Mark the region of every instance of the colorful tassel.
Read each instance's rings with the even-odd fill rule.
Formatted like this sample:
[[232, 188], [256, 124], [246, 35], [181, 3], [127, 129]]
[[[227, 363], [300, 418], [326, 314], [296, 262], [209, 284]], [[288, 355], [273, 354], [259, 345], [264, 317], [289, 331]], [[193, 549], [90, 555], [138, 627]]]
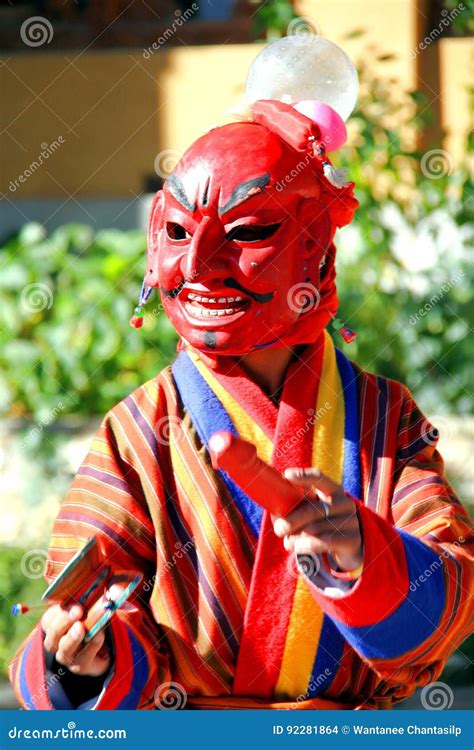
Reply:
[[339, 331], [340, 334], [343, 338], [345, 342], [349, 344], [353, 342], [356, 338], [357, 336], [356, 332], [351, 329], [347, 326], [343, 326]]
[[334, 317], [332, 320], [332, 326], [342, 337], [346, 343], [350, 344], [355, 340], [357, 336], [356, 332], [349, 328], [343, 321], [338, 318]]
[[148, 300], [152, 292], [154, 287], [147, 286], [144, 279], [141, 289], [139, 298], [139, 302], [137, 307], [135, 307], [133, 316], [129, 320], [130, 325], [136, 329], [142, 328], [143, 324], [143, 319], [144, 313], [142, 308]]
[[324, 176], [330, 184], [339, 189], [346, 187], [349, 183], [347, 180], [347, 168], [335, 168], [326, 156], [326, 150], [324, 144], [312, 137], [309, 138], [311, 148], [314, 156], [320, 161], [323, 171]]
[[11, 614], [16, 617], [23, 615], [32, 610], [40, 609], [44, 609], [49, 606], [47, 602], [32, 605], [28, 605], [20, 602], [15, 604], [11, 608]]
[[335, 187], [340, 188], [346, 187], [348, 184], [347, 179], [347, 169], [345, 168], [337, 169], [327, 161], [323, 161], [323, 170], [325, 178]]

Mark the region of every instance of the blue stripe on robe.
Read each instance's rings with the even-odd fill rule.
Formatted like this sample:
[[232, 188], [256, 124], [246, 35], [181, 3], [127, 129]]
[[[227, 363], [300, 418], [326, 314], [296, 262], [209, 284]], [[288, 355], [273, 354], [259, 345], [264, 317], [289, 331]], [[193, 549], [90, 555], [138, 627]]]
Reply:
[[[217, 431], [228, 431], [238, 437], [238, 432], [224, 407], [197, 369], [187, 353], [183, 350], [172, 365], [173, 377], [185, 409], [189, 414], [201, 440], [209, 452], [209, 438]], [[218, 470], [219, 474], [242, 514], [255, 538], [258, 538], [263, 515], [263, 509], [243, 492], [239, 486], [234, 482], [226, 472]]]
[[30, 710], [36, 708], [34, 700], [29, 688], [27, 681], [26, 674], [26, 667], [28, 659], [28, 655], [30, 650], [32, 646], [32, 640], [27, 646], [22, 657], [22, 661], [20, 669], [20, 674], [19, 685], [21, 694], [26, 705]]
[[129, 627], [127, 625], [127, 633], [129, 640], [129, 645], [133, 663], [133, 672], [132, 683], [128, 692], [117, 707], [117, 710], [136, 710], [141, 693], [148, 679], [149, 675], [147, 656], [142, 646]]
[[445, 584], [442, 560], [433, 550], [417, 538], [398, 530], [404, 545], [408, 569], [409, 585], [404, 601], [387, 617], [378, 623], [369, 626], [349, 627], [338, 621], [338, 627], [352, 646], [363, 656], [370, 659], [383, 659], [396, 658], [414, 649], [431, 636], [438, 626], [445, 606]]

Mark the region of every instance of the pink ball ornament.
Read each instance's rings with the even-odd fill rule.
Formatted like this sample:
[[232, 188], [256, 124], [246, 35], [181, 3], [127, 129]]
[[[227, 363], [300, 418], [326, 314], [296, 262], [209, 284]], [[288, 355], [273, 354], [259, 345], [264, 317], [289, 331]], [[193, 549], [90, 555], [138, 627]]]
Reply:
[[326, 152], [331, 152], [336, 150], [342, 146], [347, 140], [347, 132], [344, 121], [336, 111], [329, 105], [317, 100], [305, 100], [296, 102], [292, 106], [299, 112], [318, 124], [321, 132], [321, 136]]

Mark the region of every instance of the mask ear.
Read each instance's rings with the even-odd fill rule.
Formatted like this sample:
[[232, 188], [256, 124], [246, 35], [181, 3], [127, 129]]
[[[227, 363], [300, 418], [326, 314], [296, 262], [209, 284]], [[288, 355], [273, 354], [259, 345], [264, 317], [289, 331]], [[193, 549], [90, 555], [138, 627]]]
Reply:
[[153, 200], [148, 224], [147, 243], [148, 252], [155, 252], [157, 248], [157, 243], [158, 231], [160, 230], [161, 226], [163, 211], [164, 197], [163, 190], [158, 191]]
[[148, 224], [147, 241], [147, 269], [145, 277], [147, 286], [158, 286], [158, 275], [157, 262], [158, 256], [157, 252], [159, 241], [159, 233], [162, 229], [162, 224], [164, 201], [164, 195], [161, 189], [154, 197], [152, 205]]
[[315, 260], [318, 264], [325, 255], [332, 240], [333, 232], [329, 211], [324, 203], [317, 199], [313, 198], [305, 199], [298, 213], [298, 221], [303, 230], [302, 238], [304, 257], [306, 261]]

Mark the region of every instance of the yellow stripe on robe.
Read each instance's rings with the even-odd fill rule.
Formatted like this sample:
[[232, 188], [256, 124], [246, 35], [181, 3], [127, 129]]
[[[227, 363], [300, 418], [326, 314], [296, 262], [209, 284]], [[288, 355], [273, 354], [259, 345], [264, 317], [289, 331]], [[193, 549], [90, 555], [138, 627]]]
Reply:
[[[293, 696], [306, 696], [319, 643], [324, 614], [311, 593], [302, 574], [297, 581], [279, 678], [275, 690], [275, 696], [277, 700]], [[342, 385], [337, 366], [334, 346], [329, 334], [325, 333], [324, 358], [317, 398], [313, 444], [312, 465], [331, 477], [335, 482], [341, 483], [343, 474], [343, 446], [345, 414]], [[309, 649], [309, 644], [315, 645]]]
[[[50, 548], [69, 550], [78, 550], [87, 543], [87, 539], [84, 540], [80, 539], [76, 536], [75, 537], [71, 536], [52, 536], [49, 544]], [[80, 543], [78, 545], [78, 538]]]
[[113, 457], [114, 455], [111, 447], [109, 443], [108, 443], [102, 438], [95, 437], [92, 442], [90, 450], [94, 453], [100, 454], [109, 457]]

